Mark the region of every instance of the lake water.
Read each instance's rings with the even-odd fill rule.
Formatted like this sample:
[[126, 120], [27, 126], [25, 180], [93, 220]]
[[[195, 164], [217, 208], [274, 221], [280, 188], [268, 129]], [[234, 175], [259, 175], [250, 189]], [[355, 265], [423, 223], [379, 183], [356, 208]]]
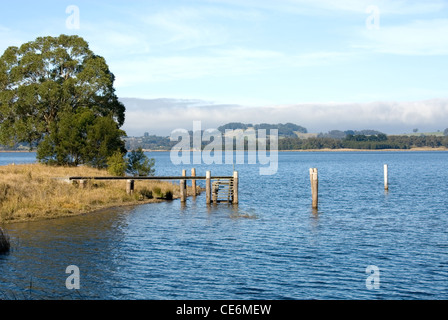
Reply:
[[[109, 210], [83, 216], [39, 222], [3, 225], [12, 238], [13, 249], [8, 255], [0, 255], [0, 299], [223, 299], [448, 299], [448, 152], [286, 152], [279, 154], [278, 174], [260, 177], [258, 165], [235, 165], [240, 174], [239, 207], [223, 204], [206, 207], [204, 193], [195, 199], [189, 198], [185, 206], [178, 201]], [[232, 175], [233, 165], [204, 165], [176, 166], [171, 163], [169, 153], [150, 153], [156, 160], [156, 175], [179, 175], [182, 169], [196, 168], [198, 175], [205, 175], [205, 170], [211, 170], [213, 175]], [[319, 168], [319, 208], [317, 212], [311, 209], [309, 170], [312, 166]], [[80, 291], [71, 291], [66, 288], [66, 267], [75, 264], [80, 270]], [[2, 154], [0, 164], [34, 162], [34, 154]], [[368, 266], [378, 266], [377, 289], [368, 289], [372, 275], [365, 272]], [[383, 185], [383, 166], [386, 162], [389, 166], [390, 191], [385, 193]]]

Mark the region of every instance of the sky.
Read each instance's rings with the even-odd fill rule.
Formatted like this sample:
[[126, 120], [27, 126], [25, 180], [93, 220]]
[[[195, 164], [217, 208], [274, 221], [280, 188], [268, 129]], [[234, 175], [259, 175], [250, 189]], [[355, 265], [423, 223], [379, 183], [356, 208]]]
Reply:
[[[95, 53], [104, 57], [116, 78], [115, 86], [117, 95], [127, 103], [127, 118], [124, 128], [130, 135], [168, 132], [180, 126], [190, 129], [192, 118], [217, 125], [240, 120], [253, 123], [292, 122], [317, 132], [335, 129], [380, 129], [393, 134], [419, 127], [421, 132], [443, 130], [448, 126], [448, 1], [434, 0], [421, 1], [399, 0], [270, 0], [225, 0], [81, 1], [74, 0], [32, 1], [4, 1], [0, 15], [0, 52], [13, 45], [18, 46], [39, 36], [75, 34], [83, 37]], [[161, 99], [165, 99], [163, 108], [159, 108]]]

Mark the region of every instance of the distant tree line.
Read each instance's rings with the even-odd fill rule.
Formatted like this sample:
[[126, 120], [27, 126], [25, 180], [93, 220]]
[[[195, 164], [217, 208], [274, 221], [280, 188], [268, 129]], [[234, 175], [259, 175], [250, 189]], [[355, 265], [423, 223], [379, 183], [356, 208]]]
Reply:
[[407, 136], [403, 135], [397, 136], [387, 136], [383, 134], [369, 136], [365, 135], [349, 135], [342, 139], [323, 137], [310, 138], [306, 139], [292, 138], [284, 138], [279, 140], [279, 150], [298, 150], [321, 149], [358, 149], [373, 150], [396, 149], [402, 149], [404, 150], [416, 147], [429, 147], [433, 148], [442, 147], [448, 147], [448, 137], [434, 136]]
[[142, 137], [131, 137], [125, 138], [125, 143], [126, 149], [130, 150], [134, 150], [140, 147], [144, 149], [151, 150], [169, 150], [178, 143], [176, 142], [171, 142], [170, 137], [166, 137], [153, 135], [146, 135]]
[[319, 133], [317, 137], [322, 138], [330, 138], [343, 139], [347, 137], [348, 136], [363, 136], [361, 135], [369, 136], [373, 136], [382, 134], [384, 133], [374, 130], [369, 130], [371, 129], [367, 130], [359, 130], [361, 131], [353, 130], [342, 131], [338, 130], [332, 130], [327, 133]]
[[[405, 136], [407, 135], [388, 136], [384, 133], [380, 133], [375, 135], [353, 134], [346, 135], [344, 139], [325, 137], [313, 137], [304, 139], [297, 137], [280, 137], [278, 143], [278, 149], [283, 151], [292, 150], [329, 149], [360, 149], [371, 150], [400, 149], [404, 150], [419, 147], [429, 147], [433, 148], [444, 147], [448, 147], [448, 136]], [[169, 150], [178, 142], [171, 142], [169, 137], [164, 137], [150, 136], [145, 138], [136, 138], [128, 140], [126, 144], [127, 148], [132, 149], [137, 145], [141, 145], [144, 149], [159, 150]], [[211, 142], [203, 142], [202, 146], [203, 148]], [[245, 149], [247, 150], [249, 144], [245, 140]], [[268, 149], [270, 148], [269, 139], [266, 140]], [[190, 145], [193, 146], [192, 140]]]
[[[227, 130], [246, 130], [250, 128], [254, 128], [257, 138], [258, 136], [258, 130], [262, 129], [266, 130], [266, 134], [270, 135], [270, 130], [277, 129], [279, 137], [297, 137], [297, 133], [307, 133], [307, 129], [301, 126], [292, 123], [280, 124], [269, 124], [265, 123], [256, 125], [237, 122], [232, 122], [219, 127], [216, 129], [224, 136]], [[140, 147], [150, 150], [169, 150], [179, 142], [173, 141], [175, 142], [170, 141], [170, 137], [164, 137], [150, 134], [146, 132], [142, 137], [129, 137], [125, 138], [126, 148], [130, 150]], [[189, 131], [191, 142], [191, 146], [193, 146], [193, 132]], [[202, 142], [202, 147], [206, 146], [209, 142]], [[200, 136], [204, 133], [203, 129]]]

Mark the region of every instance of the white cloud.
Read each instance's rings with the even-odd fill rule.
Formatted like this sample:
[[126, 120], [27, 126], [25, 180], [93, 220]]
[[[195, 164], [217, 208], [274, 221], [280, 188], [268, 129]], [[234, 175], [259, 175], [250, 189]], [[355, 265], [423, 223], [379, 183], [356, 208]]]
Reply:
[[239, 37], [237, 33], [232, 32], [232, 21], [240, 21], [253, 22], [258, 20], [262, 17], [253, 10], [244, 10], [233, 8], [221, 8], [199, 5], [187, 7], [181, 5], [174, 7], [162, 9], [150, 15], [142, 15], [134, 14], [135, 20], [150, 32], [150, 37], [160, 48], [167, 49], [186, 50], [194, 48], [202, 48], [219, 46], [227, 43], [230, 41], [236, 42]]
[[406, 15], [418, 14], [418, 15], [437, 12], [443, 9], [448, 5], [442, 0], [429, 0], [425, 1], [413, 0], [326, 0], [278, 0], [274, 1], [268, 0], [247, 0], [243, 1], [237, 0], [210, 0], [210, 2], [219, 3], [223, 3], [267, 10], [273, 10], [299, 14], [305, 14], [326, 15], [330, 12], [353, 13], [358, 13], [365, 14], [366, 8], [372, 5], [377, 6], [383, 14]]
[[[414, 0], [340, 0], [336, 1], [328, 0], [317, 0], [312, 1], [312, 5], [318, 7], [329, 10], [350, 12], [365, 13], [367, 7], [372, 6], [377, 6], [382, 14], [395, 14], [402, 15], [421, 14], [437, 12], [444, 8], [447, 5], [441, 0], [418, 1]], [[310, 4], [310, 1], [304, 0], [289, 0], [293, 3], [296, 3], [301, 5], [306, 4]]]
[[379, 30], [370, 30], [364, 29], [359, 33], [363, 39], [362, 44], [354, 45], [354, 47], [362, 48], [381, 53], [386, 53], [404, 55], [448, 55], [448, 19], [435, 19], [433, 20], [417, 20], [407, 24], [393, 26], [382, 24]]
[[272, 50], [260, 50], [242, 47], [225, 49], [216, 49], [194, 55], [137, 56], [112, 66], [117, 79], [116, 85], [118, 89], [138, 85], [168, 81], [197, 79], [211, 77], [226, 77], [231, 76], [236, 77], [246, 75], [267, 75], [271, 71], [290, 70], [294, 68], [317, 66], [321, 67], [333, 63], [348, 61], [354, 58], [353, 53], [335, 52], [313, 52], [301, 54], [289, 54]]

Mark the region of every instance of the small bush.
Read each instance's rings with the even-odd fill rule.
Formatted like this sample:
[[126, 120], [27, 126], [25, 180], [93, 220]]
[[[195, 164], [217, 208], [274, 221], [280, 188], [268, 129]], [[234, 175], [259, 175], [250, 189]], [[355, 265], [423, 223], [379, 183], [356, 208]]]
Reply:
[[94, 188], [105, 188], [106, 186], [104, 182], [95, 182], [93, 183], [92, 183], [91, 187]]
[[171, 191], [167, 191], [165, 194], [164, 199], [169, 200], [173, 200], [173, 193]]
[[160, 187], [155, 187], [151, 190], [153, 190], [153, 193], [160, 196], [162, 193], [162, 192]]
[[144, 198], [142, 199], [152, 199], [153, 197], [153, 192], [147, 188], [145, 187], [143, 188], [139, 191], [140, 195]]
[[108, 167], [108, 171], [111, 175], [116, 176], [124, 176], [127, 167], [127, 163], [126, 160], [123, 155], [120, 151], [116, 151], [112, 156], [108, 158], [108, 162], [107, 163]]

